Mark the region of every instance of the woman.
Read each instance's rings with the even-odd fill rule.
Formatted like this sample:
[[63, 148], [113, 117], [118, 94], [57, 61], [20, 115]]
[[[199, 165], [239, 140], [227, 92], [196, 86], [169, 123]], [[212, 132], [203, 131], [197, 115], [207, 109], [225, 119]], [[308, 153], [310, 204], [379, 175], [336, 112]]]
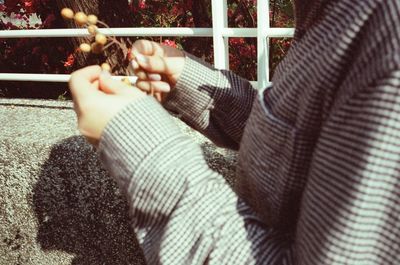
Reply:
[[[129, 88], [113, 80], [95, 65], [73, 73], [70, 83], [81, 132], [98, 147], [101, 159], [127, 196], [136, 232], [149, 264], [400, 264], [400, 203], [400, 4], [398, 0], [332, 1], [297, 1], [296, 5], [296, 31], [293, 45], [287, 56], [277, 69], [273, 79], [273, 87], [258, 92], [245, 80], [228, 71], [220, 71], [181, 51], [146, 41], [139, 41], [134, 44], [135, 67], [140, 78], [136, 85], [142, 90], [153, 89], [167, 94], [162, 105], [138, 89]], [[179, 114], [182, 119], [220, 145], [239, 150], [237, 185], [234, 193], [219, 175], [208, 168], [199, 147], [180, 132], [165, 108]], [[159, 81], [154, 74], [160, 74], [164, 81]]]

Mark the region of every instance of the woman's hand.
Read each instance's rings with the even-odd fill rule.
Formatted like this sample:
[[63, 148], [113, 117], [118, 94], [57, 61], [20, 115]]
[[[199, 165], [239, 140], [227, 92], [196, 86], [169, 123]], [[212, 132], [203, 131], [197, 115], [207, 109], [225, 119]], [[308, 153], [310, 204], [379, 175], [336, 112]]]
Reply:
[[100, 66], [89, 66], [73, 73], [69, 82], [70, 89], [74, 103], [74, 108], [78, 118], [78, 128], [91, 144], [97, 145], [100, 139], [102, 133], [107, 124], [120, 110], [133, 101], [146, 96], [146, 94], [135, 87], [129, 86], [119, 81], [113, 80], [108, 72], [102, 72]]
[[185, 56], [183, 52], [177, 49], [146, 40], [140, 40], [135, 42], [132, 48], [132, 65], [138, 78], [136, 86], [142, 90], [147, 92], [151, 91], [164, 93], [168, 93], [176, 84], [183, 70], [185, 62]]

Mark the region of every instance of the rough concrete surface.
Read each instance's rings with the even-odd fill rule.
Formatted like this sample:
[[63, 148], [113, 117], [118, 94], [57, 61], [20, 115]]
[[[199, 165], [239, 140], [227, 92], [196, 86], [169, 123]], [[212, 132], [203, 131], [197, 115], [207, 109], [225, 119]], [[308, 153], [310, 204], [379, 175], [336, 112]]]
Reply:
[[[0, 265], [35, 264], [58, 265], [71, 264], [75, 265], [98, 264], [144, 264], [141, 252], [136, 243], [134, 234], [131, 228], [128, 213], [128, 206], [114, 182], [100, 165], [94, 149], [86, 143], [76, 130], [76, 119], [71, 102], [32, 100], [0, 99]], [[207, 160], [212, 168], [226, 177], [232, 185], [236, 159], [235, 153], [223, 149], [217, 148], [202, 136], [177, 120], [184, 132], [190, 135], [202, 146]]]

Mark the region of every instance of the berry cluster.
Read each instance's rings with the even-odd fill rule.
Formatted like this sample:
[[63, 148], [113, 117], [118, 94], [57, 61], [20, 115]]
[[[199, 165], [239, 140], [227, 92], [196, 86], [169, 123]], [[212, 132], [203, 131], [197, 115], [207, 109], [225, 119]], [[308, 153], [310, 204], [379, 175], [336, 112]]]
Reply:
[[[79, 49], [81, 52], [99, 54], [112, 45], [117, 45], [127, 56], [129, 58], [130, 53], [126, 46], [120, 42], [113, 36], [107, 36], [99, 32], [98, 25], [108, 28], [110, 27], [107, 24], [99, 20], [97, 16], [92, 14], [87, 15], [83, 12], [75, 12], [69, 8], [62, 8], [61, 13], [62, 17], [67, 20], [74, 20], [77, 25], [82, 27], [86, 27], [91, 36], [91, 43], [84, 43], [80, 44]], [[101, 64], [101, 69], [111, 72], [111, 65], [105, 62]], [[128, 77], [121, 80], [128, 85], [132, 85]]]

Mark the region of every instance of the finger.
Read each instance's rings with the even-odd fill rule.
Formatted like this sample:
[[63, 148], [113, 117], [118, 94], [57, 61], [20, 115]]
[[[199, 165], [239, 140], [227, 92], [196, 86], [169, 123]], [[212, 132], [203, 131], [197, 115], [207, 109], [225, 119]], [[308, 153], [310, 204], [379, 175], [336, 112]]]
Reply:
[[133, 59], [132, 61], [131, 59], [131, 64], [132, 66], [135, 71], [139, 69], [140, 69], [140, 67], [138, 63], [137, 63], [135, 59]]
[[150, 81], [161, 81], [162, 79], [161, 75], [159, 74], [148, 74], [148, 77]]
[[134, 71], [134, 73], [138, 79], [139, 80], [156, 81], [160, 81], [162, 80], [162, 76], [159, 74], [147, 73], [144, 71], [139, 69], [139, 70]]
[[173, 66], [176, 65], [182, 64], [183, 58], [179, 57], [174, 57], [168, 58], [157, 56], [147, 56], [140, 54], [136, 56], [136, 61], [139, 65], [142, 68], [146, 71], [153, 73], [158, 73], [170, 75], [173, 75], [176, 71]]
[[155, 92], [154, 97], [155, 97], [157, 101], [161, 103], [162, 101], [162, 97], [163, 93], [157, 92]]
[[140, 80], [148, 80], [148, 77], [145, 71], [141, 70], [138, 70], [133, 73], [137, 76], [137, 78]]
[[146, 40], [139, 40], [135, 42], [132, 47], [132, 58], [135, 58], [138, 54], [151, 55], [156, 55], [154, 54], [163, 55], [164, 53], [164, 51], [162, 47], [157, 43], [152, 41]]
[[155, 92], [160, 92], [167, 93], [171, 91], [170, 86], [168, 83], [161, 81], [138, 81], [137, 83], [136, 81], [136, 86], [143, 91], [148, 92], [154, 91]]
[[69, 81], [69, 87], [73, 98], [81, 98], [89, 95], [93, 93], [94, 90], [93, 89], [92, 83], [99, 78], [101, 71], [101, 70], [100, 66], [96, 65], [92, 66], [89, 66], [74, 72], [71, 76], [71, 77]]

